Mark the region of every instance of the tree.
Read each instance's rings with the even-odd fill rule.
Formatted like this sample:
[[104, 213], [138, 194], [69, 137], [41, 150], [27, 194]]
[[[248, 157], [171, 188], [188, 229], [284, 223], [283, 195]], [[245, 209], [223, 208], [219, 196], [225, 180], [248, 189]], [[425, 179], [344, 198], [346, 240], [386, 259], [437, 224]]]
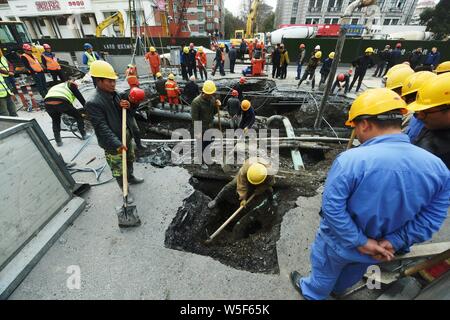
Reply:
[[225, 9], [225, 16], [224, 20], [225, 26], [225, 32], [224, 36], [229, 39], [234, 37], [234, 31], [237, 30], [241, 29], [245, 29], [245, 24], [243, 20], [237, 17], [233, 16], [233, 15], [229, 10]]
[[441, 40], [450, 34], [450, 14], [449, 16], [450, 8], [450, 0], [441, 0], [434, 9], [430, 8], [425, 9], [421, 14], [420, 17], [421, 24], [426, 24], [427, 30], [433, 32], [435, 35], [436, 40]]
[[274, 14], [273, 7], [265, 3], [263, 0], [258, 9], [256, 21], [256, 26], [255, 32], [265, 32], [272, 31], [273, 29], [273, 22], [272, 20], [272, 25], [271, 27], [267, 29], [266, 26], [266, 20], [271, 18], [272, 14], [274, 18]]
[[274, 30], [275, 16], [275, 12], [271, 12], [264, 21], [262, 27], [259, 31], [262, 32], [271, 32]]

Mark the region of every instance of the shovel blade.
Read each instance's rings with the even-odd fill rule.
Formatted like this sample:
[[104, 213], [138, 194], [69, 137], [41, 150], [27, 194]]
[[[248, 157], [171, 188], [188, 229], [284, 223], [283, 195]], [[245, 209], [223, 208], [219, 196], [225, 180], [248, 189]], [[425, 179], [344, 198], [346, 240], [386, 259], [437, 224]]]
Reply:
[[124, 228], [136, 227], [141, 225], [141, 221], [137, 213], [137, 207], [134, 205], [129, 205], [125, 206], [126, 205], [122, 206], [119, 212], [118, 213], [118, 219], [119, 227]]

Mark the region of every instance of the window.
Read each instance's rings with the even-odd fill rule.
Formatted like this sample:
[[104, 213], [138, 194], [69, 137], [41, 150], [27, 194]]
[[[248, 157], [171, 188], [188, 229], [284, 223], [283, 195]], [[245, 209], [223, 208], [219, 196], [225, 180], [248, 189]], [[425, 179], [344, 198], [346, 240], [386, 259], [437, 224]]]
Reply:
[[213, 30], [214, 27], [213, 23], [207, 23], [207, 29], [209, 30]]
[[94, 22], [97, 26], [97, 22], [94, 14], [84, 14], [80, 16], [82, 17], [81, 18], [82, 24], [89, 25], [90, 25], [90, 17], [93, 17], [94, 21]]
[[204, 32], [205, 30], [205, 25], [203, 24], [199, 24], [198, 27], [198, 31], [200, 32]]
[[291, 17], [290, 24], [295, 24], [296, 22], [296, 17]]
[[17, 21], [16, 17], [7, 17], [9, 21]]
[[198, 4], [196, 5], [201, 6], [203, 5], [203, 0], [198, 0]]
[[213, 4], [213, 0], [205, 0], [205, 4], [208, 5], [212, 5]]
[[308, 18], [305, 20], [305, 24], [311, 24], [312, 23], [312, 19], [310, 18]]
[[198, 16], [197, 20], [198, 18], [198, 21], [204, 21], [204, 14], [203, 13], [199, 13]]
[[17, 24], [16, 27], [17, 32], [19, 36], [23, 43], [27, 42], [31, 43], [31, 38], [30, 40], [29, 34], [24, 25], [20, 24]]
[[383, 21], [383, 25], [390, 25], [391, 19], [386, 19]]
[[67, 18], [64, 16], [60, 16], [56, 17], [56, 18], [58, 25], [63, 26], [67, 25]]
[[331, 24], [338, 24], [339, 22], [339, 18], [334, 18], [331, 20]]
[[392, 19], [392, 20], [391, 24], [394, 25], [398, 25], [399, 19]]
[[43, 27], [47, 26], [45, 24], [45, 22], [43, 18], [39, 18], [37, 19], [39, 26]]
[[210, 18], [214, 16], [214, 12], [209, 10], [209, 11], [206, 12], [208, 18]]
[[342, 0], [329, 0], [328, 4], [328, 8], [327, 11], [330, 12], [340, 12], [342, 9]]
[[311, 12], [320, 12], [322, 8], [323, 0], [310, 0], [309, 3], [308, 11]]
[[357, 25], [359, 21], [359, 18], [354, 18], [351, 20], [351, 24], [353, 25]]
[[16, 42], [13, 36], [7, 26], [8, 25], [0, 25], [0, 42], [3, 43], [14, 43]]
[[327, 18], [324, 20], [324, 24], [330, 24], [331, 23], [331, 19], [329, 18]]

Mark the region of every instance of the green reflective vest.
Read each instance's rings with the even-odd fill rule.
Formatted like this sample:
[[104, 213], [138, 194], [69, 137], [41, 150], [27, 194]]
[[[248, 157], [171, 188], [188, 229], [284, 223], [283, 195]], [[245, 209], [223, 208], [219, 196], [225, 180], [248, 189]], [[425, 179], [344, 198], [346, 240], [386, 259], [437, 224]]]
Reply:
[[94, 51], [91, 55], [90, 53], [86, 51], [84, 54], [86, 55], [88, 59], [87, 64], [90, 68], [90, 66], [93, 62], [97, 60]]
[[45, 95], [45, 99], [50, 98], [62, 98], [68, 101], [69, 101], [72, 105], [76, 98], [75, 96], [70, 89], [67, 82], [65, 83], [61, 83], [50, 88], [46, 96]]
[[10, 95], [12, 95], [12, 93], [9, 88], [3, 77], [0, 77], [0, 98], [4, 98], [5, 97], [9, 94]]
[[1, 56], [0, 61], [0, 69], [5, 71], [8, 72], [8, 74], [0, 74], [4, 77], [9, 77], [9, 71], [9, 67], [7, 59], [3, 56]]

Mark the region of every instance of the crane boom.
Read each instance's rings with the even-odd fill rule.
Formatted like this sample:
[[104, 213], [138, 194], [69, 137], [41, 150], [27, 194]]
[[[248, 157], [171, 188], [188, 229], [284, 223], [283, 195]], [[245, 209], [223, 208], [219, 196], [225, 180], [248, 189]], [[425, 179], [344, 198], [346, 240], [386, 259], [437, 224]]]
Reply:
[[124, 36], [125, 30], [125, 25], [123, 16], [121, 12], [116, 12], [116, 13], [108, 17], [99, 24], [96, 29], [96, 37], [101, 37], [104, 29], [113, 24], [117, 24], [119, 26], [119, 30], [121, 35]]
[[250, 11], [247, 18], [246, 29], [245, 38], [252, 38], [254, 33], [254, 27], [256, 20], [258, 9], [261, 3], [261, 0], [253, 0], [251, 4]]

